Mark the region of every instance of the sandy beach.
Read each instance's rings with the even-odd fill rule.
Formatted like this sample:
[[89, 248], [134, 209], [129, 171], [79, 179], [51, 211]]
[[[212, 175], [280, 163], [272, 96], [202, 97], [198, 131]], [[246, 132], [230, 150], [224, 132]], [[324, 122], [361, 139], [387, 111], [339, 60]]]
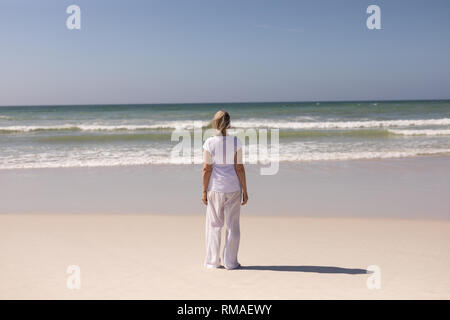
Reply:
[[[261, 176], [257, 167], [247, 166], [251, 200], [241, 211], [241, 242], [239, 256], [243, 269], [228, 271], [223, 269], [207, 270], [203, 268], [205, 244], [204, 206], [199, 199], [200, 167], [171, 166], [6, 170], [0, 171], [0, 299], [450, 299], [450, 226], [448, 189], [450, 172], [447, 158], [429, 158], [293, 164], [283, 164], [276, 176]], [[81, 289], [67, 289], [67, 268], [72, 265], [80, 267]], [[381, 289], [368, 289], [369, 266], [378, 266], [380, 273]]]
[[[0, 299], [450, 299], [450, 252], [447, 247], [450, 242], [450, 221], [438, 220], [367, 219], [242, 216], [242, 234], [240, 254], [243, 269], [229, 271], [224, 269], [206, 270], [202, 267], [204, 252], [204, 217], [199, 215], [67, 214], [1, 214], [0, 219]], [[69, 275], [65, 273], [69, 265], [79, 265], [81, 273], [81, 289], [68, 290], [66, 283]], [[368, 290], [366, 283], [371, 274], [366, 274], [369, 265], [377, 265], [380, 269], [381, 288]]]

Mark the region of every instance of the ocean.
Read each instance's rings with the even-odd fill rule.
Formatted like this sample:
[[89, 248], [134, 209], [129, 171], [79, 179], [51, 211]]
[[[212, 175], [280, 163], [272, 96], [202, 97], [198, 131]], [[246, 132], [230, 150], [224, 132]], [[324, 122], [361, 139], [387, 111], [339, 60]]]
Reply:
[[172, 164], [171, 152], [179, 141], [171, 141], [173, 130], [208, 128], [211, 118], [218, 109], [225, 109], [231, 114], [231, 128], [241, 130], [279, 129], [279, 161], [284, 162], [313, 162], [317, 161], [419, 157], [430, 155], [450, 156], [450, 100], [445, 100], [437, 101], [309, 102], [230, 103], [118, 105], [48, 106], [26, 106], [0, 107], [0, 169], [119, 166], [161, 164]]

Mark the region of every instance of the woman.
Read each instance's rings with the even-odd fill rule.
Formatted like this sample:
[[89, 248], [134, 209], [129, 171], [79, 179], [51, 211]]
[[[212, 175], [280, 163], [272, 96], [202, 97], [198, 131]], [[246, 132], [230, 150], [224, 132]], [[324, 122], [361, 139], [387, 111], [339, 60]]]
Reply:
[[206, 258], [204, 263], [206, 268], [221, 268], [220, 253], [221, 229], [226, 220], [226, 235], [223, 256], [223, 264], [226, 269], [234, 269], [240, 266], [237, 259], [240, 237], [240, 224], [239, 226], [241, 198], [242, 196], [242, 205], [246, 204], [248, 200], [245, 171], [242, 161], [242, 154], [241, 143], [236, 137], [227, 135], [227, 131], [230, 127], [230, 115], [221, 109], [215, 115], [212, 121], [212, 127], [218, 131], [216, 135], [207, 139], [204, 144], [204, 163], [202, 173], [203, 186], [202, 201], [207, 206], [206, 219]]

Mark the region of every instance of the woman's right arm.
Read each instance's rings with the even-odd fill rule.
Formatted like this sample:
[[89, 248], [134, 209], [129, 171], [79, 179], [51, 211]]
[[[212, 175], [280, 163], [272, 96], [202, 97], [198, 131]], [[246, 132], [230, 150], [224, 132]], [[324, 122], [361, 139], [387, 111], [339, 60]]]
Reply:
[[247, 203], [248, 199], [245, 170], [242, 159], [242, 149], [240, 149], [236, 152], [235, 157], [235, 170], [237, 175], [240, 182], [243, 193], [242, 205], [244, 205]]

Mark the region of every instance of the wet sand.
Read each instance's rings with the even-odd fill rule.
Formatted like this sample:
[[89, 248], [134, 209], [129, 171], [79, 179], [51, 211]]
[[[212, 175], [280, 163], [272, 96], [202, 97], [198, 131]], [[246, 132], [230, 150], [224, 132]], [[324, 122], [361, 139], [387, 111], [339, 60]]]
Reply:
[[[247, 165], [247, 177], [250, 200], [244, 211], [246, 215], [330, 217], [365, 217], [423, 219], [450, 219], [450, 198], [447, 193], [450, 188], [450, 157], [419, 157], [400, 159], [339, 161], [323, 161], [299, 163], [281, 163], [278, 173], [272, 176], [260, 176], [260, 166]], [[145, 166], [76, 168], [0, 170], [0, 213], [115, 213], [204, 214], [204, 208], [201, 202], [201, 165], [152, 165]]]

